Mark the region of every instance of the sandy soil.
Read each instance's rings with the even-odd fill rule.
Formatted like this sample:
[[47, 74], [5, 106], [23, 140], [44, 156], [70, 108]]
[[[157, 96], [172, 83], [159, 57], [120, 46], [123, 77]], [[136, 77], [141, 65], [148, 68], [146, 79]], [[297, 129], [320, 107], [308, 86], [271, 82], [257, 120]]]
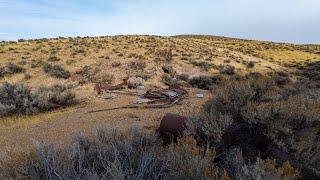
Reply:
[[[209, 91], [194, 89], [188, 89], [188, 96], [178, 105], [169, 108], [159, 109], [123, 109], [94, 113], [86, 113], [89, 111], [95, 109], [101, 109], [122, 106], [134, 101], [137, 97], [136, 96], [117, 94], [117, 99], [108, 99], [106, 100], [98, 97], [94, 97], [89, 101], [84, 104], [82, 104], [62, 110], [38, 115], [30, 117], [21, 117], [17, 123], [2, 123], [0, 126], [0, 148], [3, 148], [15, 146], [22, 148], [27, 148], [38, 142], [53, 143], [62, 145], [71, 141], [73, 135], [80, 132], [89, 135], [93, 133], [94, 129], [105, 126], [125, 129], [135, 125], [154, 131], [159, 125], [161, 118], [168, 112], [184, 115], [189, 115], [197, 112], [203, 103], [205, 103], [211, 96]], [[201, 99], [199, 98], [195, 98], [195, 93], [203, 93], [205, 97]]]

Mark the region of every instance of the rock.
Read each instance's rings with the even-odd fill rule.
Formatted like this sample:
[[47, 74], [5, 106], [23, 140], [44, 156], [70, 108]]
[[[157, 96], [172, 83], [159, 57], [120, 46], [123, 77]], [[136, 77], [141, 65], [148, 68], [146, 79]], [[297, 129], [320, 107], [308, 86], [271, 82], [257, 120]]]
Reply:
[[196, 98], [204, 98], [204, 94], [199, 94], [201, 93], [197, 94], [196, 93]]
[[128, 79], [128, 87], [132, 89], [135, 89], [139, 86], [144, 86], [145, 80], [140, 77], [132, 77]]
[[113, 99], [117, 98], [117, 95], [113, 94], [106, 94], [101, 97], [103, 99]]
[[129, 112], [128, 117], [137, 121], [141, 121], [141, 119], [138, 115], [131, 113], [130, 114]]
[[141, 90], [145, 89], [145, 86], [137, 86], [136, 90], [137, 89]]
[[33, 129], [34, 128], [39, 128], [40, 126], [41, 125], [33, 124], [35, 125], [31, 125], [28, 127]]

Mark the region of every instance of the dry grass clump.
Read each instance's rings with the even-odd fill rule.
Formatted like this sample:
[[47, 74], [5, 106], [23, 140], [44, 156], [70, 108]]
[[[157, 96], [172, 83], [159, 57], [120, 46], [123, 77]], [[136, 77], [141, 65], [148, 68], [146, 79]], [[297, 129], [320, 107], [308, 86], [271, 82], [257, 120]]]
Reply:
[[17, 85], [8, 83], [2, 83], [0, 86], [0, 117], [16, 114], [24, 114], [28, 115], [31, 114], [35, 114], [42, 111], [48, 111], [56, 108], [68, 106], [69, 105], [75, 103], [75, 98], [74, 94], [68, 91], [66, 87], [60, 85], [56, 85], [52, 87], [46, 88], [40, 88], [33, 92], [31, 90], [28, 86], [20, 84]]
[[170, 62], [173, 60], [173, 56], [172, 49], [161, 49], [157, 51], [156, 52], [157, 58], [161, 59], [159, 60], [164, 60], [164, 61], [169, 63]]
[[48, 59], [49, 62], [56, 62], [61, 61], [59, 60], [61, 59], [56, 56], [50, 56]]
[[130, 63], [130, 65], [129, 65], [131, 69], [138, 70], [144, 70], [145, 69], [147, 65], [146, 62], [139, 60], [141, 61], [135, 61]]
[[115, 76], [107, 71], [97, 66], [87, 66], [87, 65], [82, 68], [78, 70], [75, 72], [75, 76], [78, 78], [80, 83], [104, 83], [111, 84], [114, 82], [115, 78]]
[[65, 70], [62, 66], [59, 65], [45, 64], [43, 66], [43, 71], [53, 77], [58, 78], [68, 79], [71, 75], [69, 71]]
[[280, 165], [274, 160], [269, 159], [263, 160], [258, 158], [256, 162], [252, 165], [246, 166], [243, 169], [243, 173], [241, 177], [238, 178], [243, 179], [288, 179], [292, 180], [295, 179], [299, 179], [299, 175], [298, 171], [293, 168], [287, 161], [281, 165]]

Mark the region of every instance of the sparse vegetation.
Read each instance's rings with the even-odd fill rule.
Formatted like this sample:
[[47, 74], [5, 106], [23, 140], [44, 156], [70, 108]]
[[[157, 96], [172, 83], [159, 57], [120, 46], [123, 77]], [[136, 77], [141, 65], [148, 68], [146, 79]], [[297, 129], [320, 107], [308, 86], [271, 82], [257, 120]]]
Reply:
[[230, 65], [224, 65], [220, 67], [220, 73], [223, 74], [230, 75], [234, 75], [235, 73], [235, 67]]
[[[147, 133], [140, 129], [132, 129], [127, 133], [112, 129], [99, 129], [93, 139], [82, 136], [75, 137], [74, 142], [69, 148], [59, 149], [49, 146], [45, 146], [35, 147], [32, 151], [8, 152], [8, 154], [3, 155], [0, 161], [0, 177], [5, 179], [31, 177], [37, 179], [57, 179], [61, 178], [72, 179], [83, 179], [87, 178], [104, 179], [184, 179], [204, 177], [209, 178], [216, 177], [218, 172], [211, 162], [214, 158], [214, 154], [203, 155], [199, 153], [194, 143], [181, 143], [181, 145], [172, 146], [169, 151], [160, 146], [154, 136]], [[195, 171], [190, 168], [191, 163], [196, 163], [192, 164]]]
[[194, 87], [196, 87], [202, 89], [206, 89], [208, 90], [213, 89], [214, 85], [220, 84], [223, 80], [224, 79], [220, 76], [200, 76], [198, 77], [194, 77], [189, 80], [189, 84]]
[[[229, 177], [226, 171], [221, 167], [214, 163], [216, 156], [215, 148], [202, 148], [198, 146], [196, 141], [191, 137], [179, 140], [177, 144], [173, 144], [168, 147], [161, 145], [158, 139], [153, 135], [141, 129], [131, 128], [128, 132], [120, 131], [116, 129], [107, 129], [99, 128], [92, 139], [81, 135], [75, 136], [72, 144], [68, 147], [60, 148], [50, 145], [41, 145], [35, 146], [30, 150], [23, 150], [11, 149], [2, 154], [0, 160], [0, 178], [5, 179], [17, 178], [18, 179], [29, 177], [37, 179], [84, 179], [88, 178], [103, 179], [223, 179]], [[261, 177], [261, 178], [294, 179], [298, 178], [298, 172], [287, 162], [279, 167], [275, 161], [269, 160], [265, 161], [258, 159], [254, 165], [245, 165], [241, 171], [243, 173], [233, 177], [254, 178]]]
[[66, 87], [60, 85], [56, 85], [52, 87], [48, 88], [40, 88], [33, 92], [31, 90], [28, 86], [20, 84], [17, 85], [8, 83], [2, 83], [0, 86], [0, 117], [16, 114], [25, 114], [23, 115], [35, 114], [42, 111], [48, 111], [56, 108], [68, 106], [69, 105], [75, 103], [75, 98], [74, 94], [68, 91]]
[[208, 70], [212, 68], [217, 68], [217, 66], [211, 63], [209, 63], [205, 61], [198, 61], [192, 60], [189, 62], [195, 66], [199, 67], [203, 69]]
[[313, 177], [320, 173], [318, 164], [320, 156], [320, 147], [317, 142], [317, 135], [320, 128], [318, 121], [320, 117], [319, 95], [319, 89], [309, 89], [303, 85], [299, 84], [292, 84], [285, 87], [278, 87], [276, 80], [268, 78], [257, 78], [248, 80], [235, 82], [229, 82], [225, 85], [215, 90], [215, 97], [205, 105], [202, 114], [199, 118], [194, 118], [191, 122], [195, 128], [200, 142], [207, 144], [214, 144], [217, 149], [222, 146], [226, 147], [239, 146], [242, 150], [244, 158], [248, 161], [252, 161], [259, 157], [274, 157], [283, 162], [287, 160], [297, 168], [302, 170], [302, 175], [306, 177]]
[[6, 64], [5, 73], [9, 74], [22, 73], [24, 70], [24, 68], [20, 66], [10, 62]]
[[179, 74], [179, 76], [178, 74], [176, 78], [183, 81], [188, 82], [189, 80], [189, 75], [187, 74]]
[[45, 64], [43, 66], [43, 71], [53, 77], [58, 78], [68, 79], [71, 75], [69, 71], [65, 70], [62, 66], [59, 65]]
[[251, 61], [244, 61], [243, 63], [245, 64], [247, 68], [253, 68], [255, 66], [255, 62]]
[[2, 79], [3, 78], [5, 73], [5, 69], [2, 67], [0, 67], [0, 79]]
[[[171, 37], [149, 36], [102, 36], [98, 37], [55, 38], [32, 40], [21, 40], [17, 42], [0, 42], [0, 116], [4, 123], [16, 118], [26, 120], [22, 126], [13, 123], [0, 130], [4, 140], [0, 141], [0, 179], [301, 179], [320, 179], [320, 148], [319, 144], [320, 94], [319, 45], [299, 45], [235, 39], [211, 36], [179, 36]], [[189, 94], [188, 99], [171, 108], [155, 111], [144, 108], [138, 109], [133, 113], [129, 110], [117, 111], [88, 117], [87, 110], [122, 106], [131, 101], [130, 95], [135, 96], [151, 88], [163, 88], [164, 85], [186, 89]], [[196, 112], [188, 121], [188, 137], [184, 137], [175, 143], [164, 146], [162, 141], [154, 136], [154, 132], [160, 116], [167, 112], [178, 112], [186, 116], [190, 112]], [[35, 118], [41, 122], [43, 118], [39, 113], [71, 105], [76, 102], [72, 89], [86, 104], [79, 110], [72, 107], [72, 113], [62, 111], [57, 113], [58, 118], [44, 117], [48, 126], [29, 124]], [[5, 145], [24, 144], [18, 141], [29, 141], [35, 132], [40, 140], [53, 141], [49, 145], [40, 143], [30, 149], [26, 148], [6, 150]], [[120, 84], [124, 87], [135, 88], [140, 86], [138, 90], [126, 89], [122, 92], [106, 93], [97, 96], [93, 92], [95, 84], [101, 84], [107, 88]], [[94, 134], [90, 134], [90, 127], [101, 126], [102, 119], [106, 125], [123, 127], [136, 122], [144, 129], [116, 130], [112, 128], [100, 129]], [[67, 137], [75, 127], [83, 130], [89, 136], [76, 136], [71, 144], [58, 145], [62, 137]], [[71, 83], [70, 89], [64, 86], [40, 87], [47, 82], [51, 84], [66, 82]], [[51, 130], [50, 127], [59, 127], [62, 123], [66, 128]], [[78, 122], [80, 116], [88, 121]], [[56, 137], [46, 136], [61, 133]], [[23, 134], [27, 129], [31, 133]], [[128, 81], [126, 77], [134, 77]], [[17, 133], [20, 138], [14, 137]]]
[[162, 50], [158, 50], [156, 54], [158, 57], [158, 58], [162, 59], [167, 62], [171, 62], [173, 58], [173, 56], [172, 49], [160, 49]]

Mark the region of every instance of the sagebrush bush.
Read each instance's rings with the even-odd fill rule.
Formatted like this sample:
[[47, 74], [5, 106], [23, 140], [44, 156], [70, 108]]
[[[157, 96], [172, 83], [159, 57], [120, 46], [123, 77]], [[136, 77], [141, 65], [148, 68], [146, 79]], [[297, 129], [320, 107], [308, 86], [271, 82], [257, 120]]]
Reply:
[[28, 86], [20, 84], [17, 85], [8, 83], [2, 83], [0, 86], [0, 117], [9, 115], [14, 114], [34, 114], [43, 111], [47, 111], [55, 108], [64, 107], [71, 104], [75, 102], [75, 98], [74, 94], [69, 91], [66, 87], [60, 85], [56, 85], [52, 87], [47, 88], [43, 87], [38, 89], [34, 92], [31, 92], [31, 90]]
[[[252, 79], [226, 83], [226, 84], [215, 89], [213, 99], [208, 101], [204, 106], [201, 116], [210, 118], [196, 118], [193, 124], [197, 124], [197, 137], [211, 137], [211, 141], [207, 139], [201, 139], [212, 144], [219, 142], [222, 138], [222, 144], [229, 146], [237, 145], [242, 148], [245, 158], [251, 159], [255, 157], [275, 157], [281, 161], [289, 161], [297, 168], [302, 169], [302, 176], [307, 177], [319, 176], [320, 172], [319, 166], [320, 158], [320, 146], [317, 142], [319, 133], [320, 126], [319, 122], [320, 116], [320, 93], [319, 89], [311, 89], [301, 84], [278, 84], [277, 79], [269, 78], [252, 78]], [[226, 117], [232, 118], [230, 120]]]
[[206, 89], [208, 90], [213, 89], [214, 85], [216, 85], [220, 84], [223, 80], [224, 79], [220, 76], [196, 76], [198, 77], [194, 77], [190, 79], [189, 80], [189, 84], [194, 87], [196, 87], [202, 89]]
[[34, 105], [42, 111], [47, 111], [55, 108], [64, 107], [72, 104], [75, 103], [75, 95], [69, 91], [67, 87], [65, 86], [59, 85], [55, 85], [51, 87], [41, 87], [34, 92], [33, 101]]
[[247, 68], [253, 68], [255, 66], [255, 62], [251, 61], [245, 61], [243, 62]]
[[219, 173], [219, 169], [213, 162], [216, 157], [216, 153], [214, 149], [215, 148], [207, 149], [205, 147], [201, 148], [197, 147], [197, 142], [191, 137], [189, 137], [184, 139], [180, 139], [177, 144], [172, 144], [169, 148], [167, 155], [167, 159], [173, 169], [175, 173], [175, 179], [214, 179], [218, 177]]
[[97, 130], [94, 137], [89, 138], [82, 135], [75, 136], [73, 143], [69, 147], [59, 148], [50, 145], [40, 146], [36, 146], [30, 150], [11, 150], [1, 154], [0, 163], [0, 178], [3, 179], [90, 179], [213, 179], [217, 177], [219, 170], [212, 161], [215, 157], [215, 153], [213, 149], [204, 151], [197, 147], [196, 143], [192, 138], [187, 140], [181, 140], [178, 144], [167, 147], [162, 146], [155, 136], [141, 129], [132, 128], [127, 132], [114, 129], [103, 128]]
[[188, 126], [193, 129], [194, 132], [197, 132], [196, 137], [197, 135], [198, 140], [202, 142], [209, 142], [219, 143], [221, 140], [222, 136], [227, 128], [229, 127], [232, 122], [232, 118], [228, 115], [223, 115], [215, 111], [207, 111], [207, 109], [205, 109], [201, 112], [199, 117], [191, 117], [188, 122]]
[[190, 60], [190, 63], [195, 66], [199, 67], [203, 69], [208, 70], [214, 67], [215, 67], [217, 66], [213, 64], [205, 61], [202, 61]]
[[0, 105], [1, 111], [1, 116], [3, 116], [8, 115], [13, 113], [22, 114], [32, 114], [35, 110], [33, 104], [32, 106], [33, 101], [32, 103], [33, 98], [30, 90], [27, 86], [19, 84], [20, 85], [15, 85], [7, 83], [2, 83], [4, 84], [0, 84], [0, 101], [1, 107]]
[[179, 80], [181, 80], [187, 82], [189, 81], [189, 75], [187, 74], [179, 74], [175, 76], [177, 77], [176, 78]]
[[234, 75], [235, 73], [235, 67], [230, 65], [224, 65], [220, 67], [220, 73], [223, 74], [230, 75]]
[[4, 68], [0, 66], [0, 79], [2, 79], [4, 77], [5, 73], [5, 69]]
[[12, 74], [24, 72], [25, 70], [24, 68], [20, 66], [10, 62], [6, 64], [6, 70], [5, 72], [9, 74]]
[[71, 76], [70, 72], [64, 69], [62, 66], [58, 65], [44, 64], [43, 67], [44, 72], [48, 74], [53, 77], [67, 79]]

